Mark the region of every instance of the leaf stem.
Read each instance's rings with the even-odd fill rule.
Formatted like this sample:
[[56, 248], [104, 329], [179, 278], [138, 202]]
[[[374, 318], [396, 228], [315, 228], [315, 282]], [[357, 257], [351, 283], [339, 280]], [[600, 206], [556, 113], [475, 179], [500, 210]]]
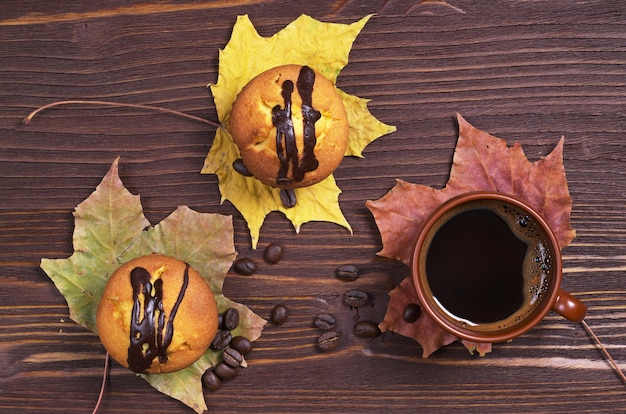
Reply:
[[222, 125], [219, 123], [178, 111], [160, 107], [147, 105], [113, 102], [109, 101], [89, 100], [66, 100], [64, 101], [57, 101], [43, 106], [30, 113], [23, 121], [24, 124], [28, 124], [38, 113], [53, 107], [70, 104], [87, 105], [95, 105], [119, 107], [125, 107], [150, 110], [159, 112], [168, 113], [199, 122], [218, 127]]
[[105, 362], [102, 383], [98, 399], [96, 405], [93, 410], [92, 414], [96, 414], [98, 410], [102, 400], [104, 392], [106, 382], [109, 368], [109, 364], [110, 356], [108, 352], [107, 352], [105, 356]]
[[613, 359], [608, 351], [586, 322], [584, 319], [580, 323], [590, 336], [592, 337], [603, 352], [604, 353], [613, 369], [623, 382], [626, 384], [626, 377], [617, 364]]

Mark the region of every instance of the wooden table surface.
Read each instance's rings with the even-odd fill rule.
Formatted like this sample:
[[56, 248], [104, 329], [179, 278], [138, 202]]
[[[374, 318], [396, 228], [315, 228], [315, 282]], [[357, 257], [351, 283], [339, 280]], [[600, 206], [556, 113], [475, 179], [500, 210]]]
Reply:
[[[366, 340], [352, 335], [353, 314], [340, 297], [350, 287], [368, 292], [374, 301], [360, 316], [379, 323], [387, 306], [389, 291], [409, 274], [405, 264], [376, 256], [381, 247], [380, 235], [364, 201], [382, 197], [400, 179], [437, 188], [446, 184], [458, 132], [455, 117], [457, 111], [476, 127], [512, 142], [519, 141], [531, 161], [548, 154], [564, 134], [564, 161], [573, 202], [572, 223], [578, 236], [564, 251], [564, 287], [589, 306], [587, 320], [621, 366], [626, 367], [626, 4], [621, 0], [563, 2], [549, 1], [390, 0], [384, 1], [153, 1], [45, 2], [5, 0], [0, 3], [0, 413], [90, 413], [98, 397], [105, 352], [95, 334], [70, 321], [66, 302], [39, 266], [40, 258], [67, 258], [72, 252], [73, 208], [92, 192], [118, 155], [121, 179], [131, 192], [140, 195], [148, 220], [156, 224], [180, 206], [233, 216], [237, 252], [260, 262], [264, 245], [276, 241], [286, 248], [281, 263], [263, 266], [251, 277], [228, 274], [223, 293], [267, 318], [273, 305], [285, 303], [292, 314], [284, 326], [267, 326], [249, 359], [250, 366], [218, 391], [205, 393], [211, 412], [478, 412], [626, 412], [626, 389], [582, 327], [551, 313], [538, 327], [509, 343], [499, 344], [485, 357], [472, 356], [456, 343], [423, 360], [418, 342], [392, 333]], [[226, 45], [237, 15], [248, 14], [262, 36], [270, 36], [303, 13], [327, 22], [351, 23], [370, 13], [376, 13], [357, 39], [337, 85], [350, 94], [370, 99], [371, 113], [398, 130], [368, 145], [362, 159], [346, 158], [336, 172], [342, 208], [355, 233], [330, 223], [308, 223], [298, 235], [282, 214], [271, 213], [262, 229], [258, 250], [252, 250], [245, 222], [230, 202], [221, 203], [215, 176], [198, 174], [213, 138], [212, 127], [167, 115], [125, 108], [64, 107], [44, 112], [27, 125], [20, 123], [29, 112], [44, 104], [63, 99], [92, 99], [161, 106], [214, 120], [218, 117], [207, 84], [217, 81], [218, 50]], [[192, 412], [182, 404], [154, 390], [145, 382], [114, 362], [100, 412]], [[313, 345], [319, 333], [311, 324], [318, 312], [336, 315], [343, 342], [331, 353], [319, 353]], [[348, 262], [361, 267], [362, 276], [352, 284], [336, 280], [333, 269]]]

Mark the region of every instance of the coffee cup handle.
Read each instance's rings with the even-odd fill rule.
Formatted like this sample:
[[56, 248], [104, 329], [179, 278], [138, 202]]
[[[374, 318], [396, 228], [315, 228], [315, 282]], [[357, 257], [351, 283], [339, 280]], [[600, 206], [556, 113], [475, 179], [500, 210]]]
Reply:
[[586, 305], [567, 292], [561, 289], [559, 289], [556, 299], [552, 307], [552, 309], [567, 319], [574, 322], [581, 322], [585, 317], [587, 309]]

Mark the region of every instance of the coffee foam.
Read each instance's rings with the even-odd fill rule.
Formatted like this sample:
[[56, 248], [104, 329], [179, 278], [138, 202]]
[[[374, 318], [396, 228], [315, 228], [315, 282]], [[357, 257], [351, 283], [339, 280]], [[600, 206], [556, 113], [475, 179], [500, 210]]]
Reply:
[[[512, 328], [523, 320], [537, 309], [546, 295], [554, 277], [553, 272], [554, 253], [549, 248], [549, 238], [539, 223], [526, 211], [515, 205], [499, 200], [484, 199], [467, 202], [453, 208], [442, 216], [431, 228], [430, 233], [424, 241], [425, 249], [429, 246], [436, 231], [451, 218], [463, 212], [476, 209], [486, 209], [495, 213], [503, 219], [517, 238], [527, 245], [527, 251], [523, 262], [524, 300], [520, 308], [512, 314], [504, 319], [495, 322], [483, 323], [478, 323], [458, 317], [449, 312], [434, 298], [435, 305], [442, 310], [448, 320], [464, 328], [479, 331], [497, 331]], [[425, 259], [420, 267], [425, 279]]]

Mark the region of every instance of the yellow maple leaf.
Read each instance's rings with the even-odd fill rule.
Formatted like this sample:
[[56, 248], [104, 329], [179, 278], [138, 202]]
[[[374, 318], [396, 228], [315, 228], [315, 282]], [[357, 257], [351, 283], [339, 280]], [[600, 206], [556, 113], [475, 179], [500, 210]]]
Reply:
[[[256, 248], [264, 218], [272, 211], [280, 211], [290, 220], [298, 233], [302, 224], [312, 221], [326, 221], [338, 224], [352, 231], [340, 208], [338, 198], [341, 192], [332, 175], [315, 185], [294, 189], [298, 202], [295, 207], [285, 208], [280, 200], [279, 189], [268, 186], [251, 177], [246, 177], [233, 170], [232, 163], [240, 156], [229, 130], [229, 121], [232, 105], [241, 89], [256, 76], [274, 67], [289, 64], [306, 65], [322, 74], [334, 84], [341, 70], [348, 62], [348, 56], [354, 40], [371, 16], [367, 16], [352, 24], [323, 23], [304, 14], [271, 37], [259, 36], [248, 16], [238, 16], [229, 42], [219, 55], [218, 83], [209, 85], [214, 97], [220, 126], [207, 156], [201, 174], [217, 174], [222, 201], [229, 200], [240, 212], [246, 221], [251, 235], [252, 247]], [[361, 157], [363, 149], [371, 142], [382, 135], [395, 131], [395, 127], [379, 122], [367, 109], [367, 100], [346, 93], [338, 89], [347, 112], [350, 131], [345, 155]]]

